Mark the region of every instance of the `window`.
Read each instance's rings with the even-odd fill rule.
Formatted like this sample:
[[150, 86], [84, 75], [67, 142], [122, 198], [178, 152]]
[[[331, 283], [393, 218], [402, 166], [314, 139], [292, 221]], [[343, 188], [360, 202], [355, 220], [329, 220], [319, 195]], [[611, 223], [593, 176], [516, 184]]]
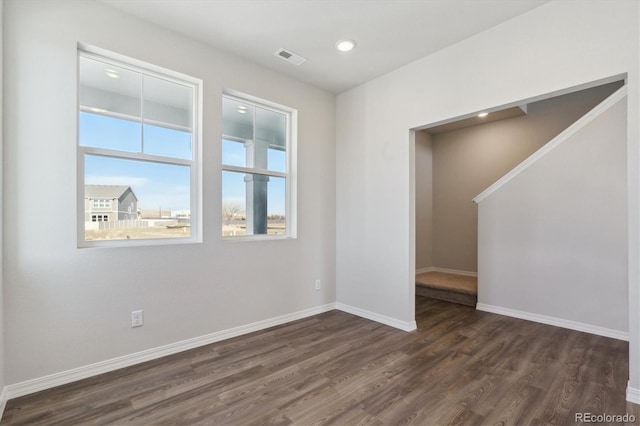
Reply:
[[295, 140], [294, 132], [296, 115], [294, 110], [250, 97], [242, 95], [227, 95], [223, 95], [222, 178], [222, 236], [231, 238], [263, 236], [261, 238], [295, 237], [294, 213], [295, 205], [293, 200], [295, 184], [293, 177]]
[[111, 208], [111, 200], [105, 199], [96, 199], [94, 200], [93, 201], [93, 207], [96, 208]]
[[[201, 82], [196, 79], [91, 48], [78, 50], [79, 72], [78, 142], [78, 191], [79, 195], [78, 216], [78, 246], [148, 244], [152, 241], [156, 243], [200, 241], [200, 172], [199, 168], [200, 138], [199, 109]], [[108, 227], [97, 226], [97, 222], [110, 222]]]

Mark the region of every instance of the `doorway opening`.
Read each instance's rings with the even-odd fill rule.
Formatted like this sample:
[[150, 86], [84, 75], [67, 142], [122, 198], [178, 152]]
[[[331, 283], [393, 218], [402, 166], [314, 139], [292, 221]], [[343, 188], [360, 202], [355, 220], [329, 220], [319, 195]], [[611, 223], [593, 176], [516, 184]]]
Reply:
[[433, 124], [415, 130], [415, 237], [416, 295], [430, 297], [475, 307], [482, 288], [478, 288], [478, 206], [471, 200], [624, 85], [624, 79], [616, 78], [600, 84], [539, 98], [506, 108], [497, 108], [482, 116], [475, 115]]

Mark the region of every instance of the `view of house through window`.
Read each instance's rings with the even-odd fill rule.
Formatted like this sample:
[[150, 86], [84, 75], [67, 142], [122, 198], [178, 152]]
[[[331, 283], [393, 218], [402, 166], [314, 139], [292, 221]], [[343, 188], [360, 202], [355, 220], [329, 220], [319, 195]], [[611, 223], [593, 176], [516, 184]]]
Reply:
[[291, 236], [290, 214], [290, 157], [289, 140], [291, 121], [291, 112], [238, 97], [223, 96], [222, 176], [222, 236], [227, 237], [257, 235], [274, 235]]
[[192, 237], [196, 202], [198, 144], [194, 134], [196, 114], [194, 110], [197, 83], [142, 69], [89, 53], [79, 51], [79, 160], [83, 211], [80, 243], [107, 240], [126, 240]]

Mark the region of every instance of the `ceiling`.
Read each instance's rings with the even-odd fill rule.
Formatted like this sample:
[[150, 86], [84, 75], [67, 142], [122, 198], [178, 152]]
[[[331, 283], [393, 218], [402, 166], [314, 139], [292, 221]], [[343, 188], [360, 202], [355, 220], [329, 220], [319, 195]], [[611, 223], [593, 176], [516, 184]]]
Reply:
[[431, 127], [424, 129], [428, 134], [435, 135], [473, 126], [479, 125], [508, 118], [526, 115], [527, 109], [527, 105], [521, 105], [491, 112], [486, 115], [482, 116], [479, 115]]
[[[101, 0], [105, 3], [127, 13], [229, 52], [255, 63], [334, 93], [340, 93], [467, 38], [550, 1], [548, 0]], [[302, 65], [296, 66], [273, 54], [282, 47], [307, 59]], [[335, 43], [341, 39], [353, 39], [358, 44], [353, 51], [345, 53], [335, 50]]]

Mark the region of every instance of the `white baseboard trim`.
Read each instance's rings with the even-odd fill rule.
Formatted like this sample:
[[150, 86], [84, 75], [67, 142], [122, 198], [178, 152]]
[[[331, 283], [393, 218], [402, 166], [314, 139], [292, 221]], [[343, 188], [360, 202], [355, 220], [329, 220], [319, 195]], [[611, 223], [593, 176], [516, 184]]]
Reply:
[[5, 386], [0, 393], [0, 419], [4, 413], [5, 408], [7, 402], [9, 398], [7, 396], [7, 387]]
[[629, 333], [622, 331], [574, 321], [543, 315], [537, 314], [506, 308], [478, 303], [476, 309], [482, 311], [498, 314], [531, 321], [555, 326], [588, 333], [616, 339], [625, 341], [629, 341]]
[[626, 395], [626, 399], [629, 403], [630, 402], [637, 404], [640, 404], [640, 389], [638, 389], [630, 387], [629, 382], [627, 384]]
[[261, 330], [336, 309], [336, 303], [319, 306], [229, 329], [138, 352], [53, 374], [6, 386], [2, 394], [2, 402], [11, 399], [94, 376], [180, 352], [242, 335]]
[[477, 272], [468, 271], [451, 269], [435, 267], [429, 267], [416, 270], [416, 275], [429, 272], [437, 272], [453, 274], [465, 276], [469, 276], [476, 277], [478, 276]]
[[417, 325], [415, 321], [406, 322], [390, 317], [379, 314], [366, 310], [341, 303], [338, 302], [335, 309], [348, 313], [367, 319], [387, 325], [408, 332], [413, 331], [417, 329]]

